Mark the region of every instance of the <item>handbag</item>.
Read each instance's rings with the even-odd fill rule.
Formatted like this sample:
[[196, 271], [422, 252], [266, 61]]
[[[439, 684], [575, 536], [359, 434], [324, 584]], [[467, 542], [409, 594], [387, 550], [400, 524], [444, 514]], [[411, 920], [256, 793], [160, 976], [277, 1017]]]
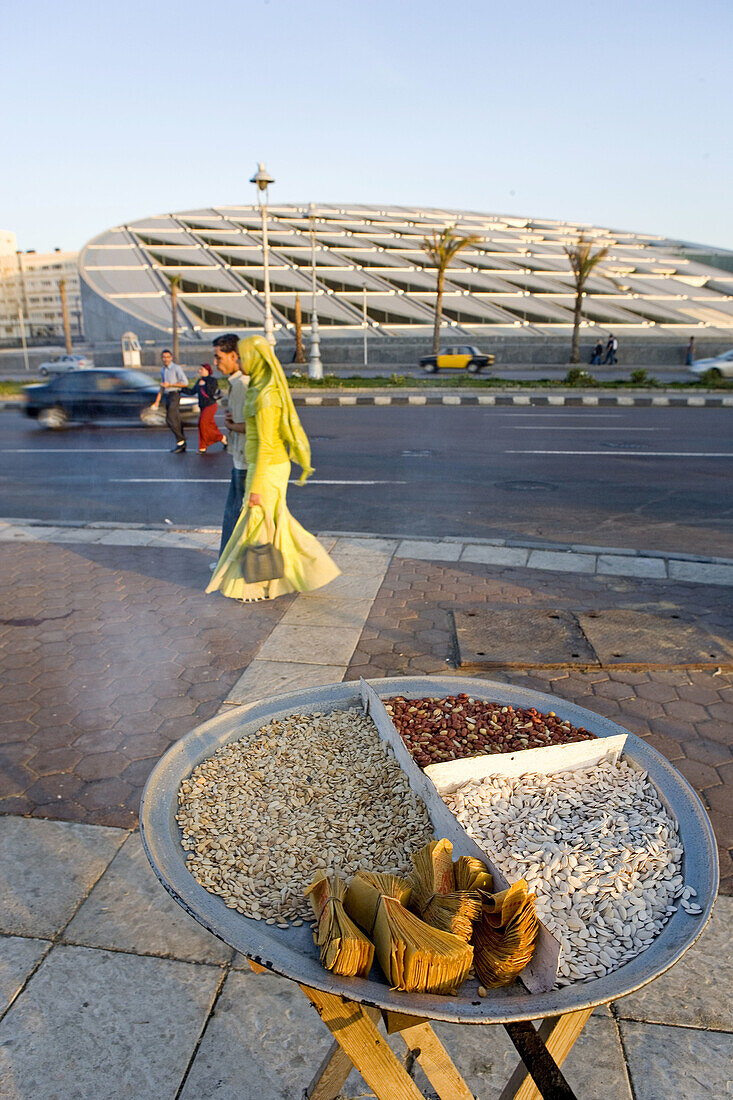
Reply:
[[284, 574], [284, 561], [282, 552], [270, 541], [263, 544], [245, 547], [242, 556], [242, 570], [245, 582], [249, 584], [254, 584], [282, 578]]

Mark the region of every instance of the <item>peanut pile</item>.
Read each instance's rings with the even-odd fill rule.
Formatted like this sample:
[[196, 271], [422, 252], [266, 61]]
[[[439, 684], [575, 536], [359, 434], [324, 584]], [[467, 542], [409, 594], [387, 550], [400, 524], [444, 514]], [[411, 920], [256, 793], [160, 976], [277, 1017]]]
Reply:
[[595, 735], [558, 718], [554, 712], [540, 714], [535, 708], [523, 709], [479, 700], [464, 694], [442, 698], [407, 699], [398, 696], [385, 701], [385, 706], [408, 749], [419, 766], [423, 768], [431, 764], [492, 753], [504, 753], [594, 739]]
[[324, 714], [292, 715], [264, 726], [256, 733], [226, 745], [196, 767], [180, 786], [178, 819], [189, 870], [202, 886], [223, 898], [226, 905], [254, 919], [286, 928], [312, 918], [311, 907], [303, 892], [318, 870], [349, 877], [364, 865], [406, 874], [412, 866], [409, 854], [432, 839], [433, 830], [424, 804], [412, 794], [406, 776], [368, 718], [355, 709]]

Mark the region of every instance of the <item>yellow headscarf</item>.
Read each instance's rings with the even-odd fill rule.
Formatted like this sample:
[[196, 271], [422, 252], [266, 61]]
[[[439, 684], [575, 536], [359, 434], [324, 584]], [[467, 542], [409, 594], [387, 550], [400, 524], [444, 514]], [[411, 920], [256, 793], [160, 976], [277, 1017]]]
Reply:
[[310, 444], [296, 412], [282, 367], [269, 343], [260, 335], [239, 340], [238, 351], [243, 370], [250, 377], [244, 407], [244, 417], [253, 417], [257, 410], [270, 406], [276, 406], [282, 408], [281, 433], [283, 440], [288, 446], [290, 456], [303, 468], [299, 484], [303, 484], [312, 473]]

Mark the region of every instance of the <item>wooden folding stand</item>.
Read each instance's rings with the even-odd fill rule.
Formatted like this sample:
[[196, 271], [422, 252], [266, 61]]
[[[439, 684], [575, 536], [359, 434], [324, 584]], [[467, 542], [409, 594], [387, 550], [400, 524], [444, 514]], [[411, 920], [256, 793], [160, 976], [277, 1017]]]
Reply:
[[[416, 1060], [441, 1100], [474, 1100], [474, 1096], [427, 1020], [414, 1016], [367, 1006], [338, 995], [324, 992], [300, 984], [300, 988], [314, 1006], [334, 1037], [334, 1041], [303, 1095], [303, 1100], [335, 1100], [353, 1068], [357, 1069], [379, 1100], [425, 1100], [410, 1074]], [[530, 1021], [503, 1024], [522, 1060], [496, 1100], [576, 1100], [559, 1069], [594, 1009], [582, 1009], [565, 1015], [545, 1018], [537, 1031]], [[378, 1028], [382, 1018], [388, 1034], [399, 1033], [406, 1044], [407, 1054], [404, 1063], [395, 1055]], [[250, 967], [259, 974], [266, 969], [250, 960]]]

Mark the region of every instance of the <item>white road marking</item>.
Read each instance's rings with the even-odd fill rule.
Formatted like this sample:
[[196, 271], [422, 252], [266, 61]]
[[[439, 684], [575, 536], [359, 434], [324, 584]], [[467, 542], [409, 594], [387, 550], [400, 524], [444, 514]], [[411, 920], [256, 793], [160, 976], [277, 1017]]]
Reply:
[[538, 428], [536, 425], [517, 425], [514, 430], [549, 431], [553, 430], [566, 432], [575, 431], [620, 432], [638, 432], [661, 431], [671, 431], [671, 428], [648, 427], [622, 427], [604, 426], [597, 428], [591, 425], [587, 426], [564, 426], [556, 425]]
[[96, 447], [98, 448], [49, 448], [38, 447], [34, 448], [0, 448], [0, 453], [32, 454], [36, 455], [49, 454], [62, 454], [73, 455], [79, 453], [110, 454], [118, 454], [157, 453], [162, 454], [166, 453], [166, 448], [123, 448], [117, 449]]
[[[112, 483], [218, 483], [228, 483], [231, 478], [112, 478], [106, 480]], [[365, 486], [407, 484], [407, 481], [383, 480], [356, 480], [316, 479], [310, 478], [307, 484], [312, 485], [330, 485]], [[289, 484], [298, 484], [298, 479], [291, 479]]]
[[507, 450], [502, 453], [509, 454], [558, 455], [625, 457], [633, 456], [646, 457], [682, 457], [733, 458], [733, 452], [666, 452], [595, 450], [591, 451], [563, 450]]

